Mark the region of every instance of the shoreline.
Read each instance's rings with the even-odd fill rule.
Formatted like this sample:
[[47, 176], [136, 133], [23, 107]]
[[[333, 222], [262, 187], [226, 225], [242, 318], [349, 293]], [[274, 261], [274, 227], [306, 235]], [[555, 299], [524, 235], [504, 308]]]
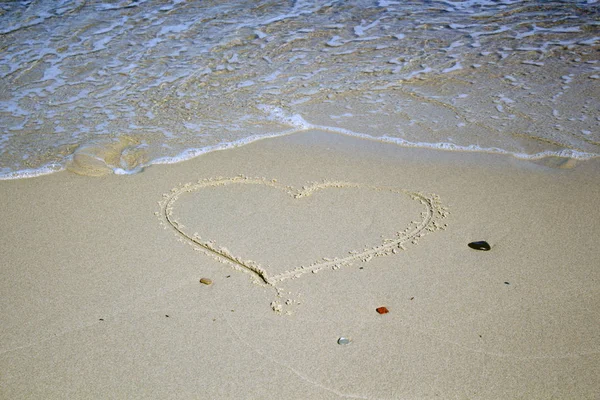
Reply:
[[291, 125], [290, 129], [277, 133], [273, 132], [261, 135], [254, 135], [231, 142], [225, 142], [201, 148], [189, 148], [174, 156], [162, 156], [147, 162], [148, 154], [133, 147], [135, 155], [130, 154], [130, 144], [127, 137], [115, 138], [108, 142], [100, 142], [83, 145], [66, 158], [64, 165], [53, 163], [42, 166], [36, 169], [27, 169], [0, 174], [0, 181], [20, 179], [28, 179], [68, 171], [84, 176], [129, 175], [140, 173], [152, 166], [176, 164], [192, 160], [205, 154], [242, 147], [259, 141], [280, 138], [312, 131], [319, 131], [395, 146], [406, 149], [429, 150], [462, 154], [469, 153], [504, 156], [526, 161], [540, 162], [549, 166], [558, 166], [572, 162], [586, 161], [600, 158], [598, 154], [565, 148], [558, 150], [546, 150], [535, 153], [517, 153], [497, 147], [481, 147], [477, 145], [459, 145], [448, 142], [413, 142], [384, 134], [377, 136], [364, 133], [351, 131], [345, 128], [333, 126], [326, 126], [307, 122], [299, 115], [285, 115], [281, 109], [276, 108], [271, 111], [271, 119], [283, 125]]
[[[1, 355], [0, 395], [9, 398], [175, 397], [180, 398], [402, 398], [457, 397], [498, 398], [593, 397], [600, 389], [599, 260], [600, 213], [592, 199], [600, 198], [598, 158], [561, 168], [499, 155], [406, 148], [312, 129], [207, 154], [181, 163], [149, 167], [138, 175], [87, 177], [64, 171], [39, 178], [0, 181], [3, 208], [0, 229], [7, 234], [3, 246]], [[241, 175], [272, 181], [300, 194], [312, 182], [351, 182], [361, 187], [389, 187], [436, 196], [448, 212], [445, 229], [434, 230], [403, 250], [302, 275], [273, 290], [182, 239], [160, 223], [161, 202], [174, 189], [206, 179], [234, 178]], [[250, 193], [240, 185], [194, 192], [175, 210], [183, 224], [240, 258], [253, 260], [262, 267], [288, 271], [287, 262], [305, 256], [330, 258], [387, 240], [420, 217], [418, 205], [373, 191], [323, 190], [298, 201], [258, 183]], [[467, 248], [468, 241], [487, 240], [492, 250], [485, 252]], [[390, 311], [383, 316], [374, 311], [383, 305]], [[340, 337], [351, 338], [348, 346], [337, 344]], [[211, 278], [212, 285], [199, 284], [199, 278]], [[221, 206], [232, 212], [217, 213]]]

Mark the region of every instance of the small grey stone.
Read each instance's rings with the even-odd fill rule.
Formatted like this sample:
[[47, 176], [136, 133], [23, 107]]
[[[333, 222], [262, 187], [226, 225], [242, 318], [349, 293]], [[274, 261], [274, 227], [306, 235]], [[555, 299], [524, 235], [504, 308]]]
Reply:
[[350, 339], [345, 337], [340, 337], [337, 342], [341, 345], [346, 345], [351, 343]]

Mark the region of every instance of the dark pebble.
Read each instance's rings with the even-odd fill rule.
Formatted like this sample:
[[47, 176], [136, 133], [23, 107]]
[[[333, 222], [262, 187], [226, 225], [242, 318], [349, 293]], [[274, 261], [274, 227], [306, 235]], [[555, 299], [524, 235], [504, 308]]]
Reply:
[[485, 241], [475, 241], [477, 242], [472, 242], [468, 244], [469, 247], [476, 250], [489, 251], [491, 248], [489, 244]]

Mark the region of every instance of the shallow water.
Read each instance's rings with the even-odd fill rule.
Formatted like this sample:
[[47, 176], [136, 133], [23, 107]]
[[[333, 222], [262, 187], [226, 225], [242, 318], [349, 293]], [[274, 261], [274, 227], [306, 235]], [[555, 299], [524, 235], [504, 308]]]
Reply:
[[0, 178], [7, 179], [38, 175], [68, 168], [80, 174], [134, 173], [151, 164], [177, 162], [211, 150], [242, 144], [261, 138], [314, 127], [411, 146], [506, 153], [525, 159], [554, 155], [582, 159], [600, 156], [600, 4], [596, 1], [502, 1], [480, 0], [456, 1], [247, 1], [63, 1], [0, 2]]

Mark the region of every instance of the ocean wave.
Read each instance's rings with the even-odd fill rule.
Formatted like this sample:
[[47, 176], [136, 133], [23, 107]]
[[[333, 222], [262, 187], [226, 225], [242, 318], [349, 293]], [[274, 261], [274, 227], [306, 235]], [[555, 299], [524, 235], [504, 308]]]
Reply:
[[[600, 4], [588, 1], [530, 3], [526, 1], [456, 1], [414, 2], [353, 0], [348, 2], [299, 0], [292, 2], [233, 0], [213, 4], [179, 1], [157, 4], [148, 1], [97, 3], [76, 0], [3, 2], [0, 17], [0, 123], [0, 178], [33, 176], [67, 168], [91, 174], [139, 172], [148, 165], [190, 158], [203, 153], [315, 126], [348, 130], [347, 134], [413, 147], [501, 153], [529, 159], [553, 155], [581, 159], [600, 155], [600, 102], [597, 21]], [[134, 138], [134, 142], [114, 149], [127, 138]]]

